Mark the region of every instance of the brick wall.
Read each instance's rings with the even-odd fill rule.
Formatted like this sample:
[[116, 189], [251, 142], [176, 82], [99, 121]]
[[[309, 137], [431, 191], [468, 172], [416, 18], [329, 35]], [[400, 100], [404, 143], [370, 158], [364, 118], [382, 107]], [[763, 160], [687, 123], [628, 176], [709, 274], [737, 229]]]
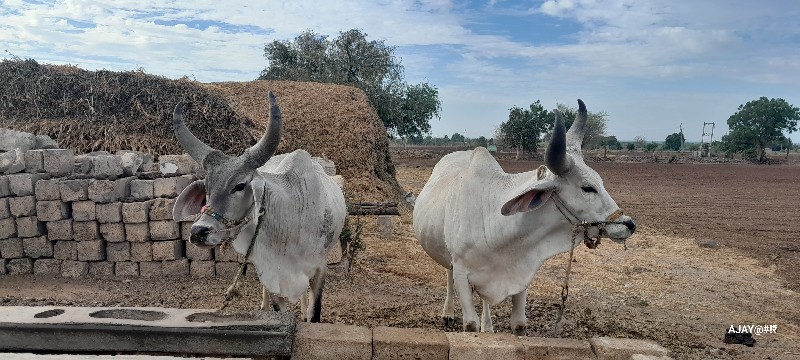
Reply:
[[178, 194], [188, 185], [202, 175], [202, 171], [188, 155], [163, 155], [155, 162], [145, 154], [122, 150], [116, 154], [100, 153], [75, 156], [70, 149], [25, 150], [24, 157], [14, 156], [11, 161], [17, 162], [15, 167], [8, 167], [0, 177], [0, 275], [28, 274], [59, 274], [66, 277], [99, 276], [232, 276], [243, 259], [232, 250], [202, 249], [188, 243], [189, 223], [177, 223], [172, 220], [172, 208]]

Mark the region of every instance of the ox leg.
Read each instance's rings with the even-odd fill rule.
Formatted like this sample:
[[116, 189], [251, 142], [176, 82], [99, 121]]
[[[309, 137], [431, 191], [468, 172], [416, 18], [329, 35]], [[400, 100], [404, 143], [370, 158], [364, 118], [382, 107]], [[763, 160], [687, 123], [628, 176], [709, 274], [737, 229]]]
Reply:
[[270, 298], [274, 311], [278, 311], [283, 312], [288, 311], [290, 306], [288, 299], [275, 295], [270, 294]]
[[512, 330], [515, 335], [522, 336], [526, 335], [527, 322], [526, 313], [526, 302], [527, 288], [519, 293], [512, 295], [512, 310], [510, 318]]
[[453, 267], [453, 274], [454, 286], [458, 294], [462, 309], [463, 321], [463, 331], [468, 332], [479, 332], [479, 321], [472, 298], [472, 289], [468, 280], [466, 271], [457, 267]]
[[444, 326], [449, 328], [455, 324], [455, 313], [454, 300], [455, 296], [453, 280], [453, 272], [451, 268], [447, 270], [447, 288], [446, 299], [445, 299], [441, 317]]
[[262, 299], [260, 307], [261, 310], [265, 310], [267, 307], [267, 300], [269, 297], [266, 288], [262, 286]]
[[482, 301], [483, 307], [481, 315], [481, 332], [487, 332], [492, 333], [494, 332], [493, 327], [491, 316], [491, 312], [489, 303], [485, 300], [481, 299]]
[[312, 295], [310, 289], [303, 294], [300, 299], [301, 319], [301, 321], [305, 322], [309, 321], [309, 315], [308, 311], [310, 300]]
[[318, 269], [311, 281], [311, 293], [309, 297], [309, 302], [307, 311], [308, 315], [307, 316], [310, 322], [314, 322], [319, 323], [321, 319], [321, 309], [322, 299], [325, 277], [325, 267]]

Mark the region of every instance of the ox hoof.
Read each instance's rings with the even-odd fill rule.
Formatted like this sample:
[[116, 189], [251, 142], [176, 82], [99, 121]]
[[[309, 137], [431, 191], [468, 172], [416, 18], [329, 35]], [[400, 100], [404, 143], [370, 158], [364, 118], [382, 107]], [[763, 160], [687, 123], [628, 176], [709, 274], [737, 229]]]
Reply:
[[516, 325], [513, 330], [513, 334], [517, 336], [526, 336], [526, 326], [524, 325]]
[[456, 319], [452, 317], [442, 317], [441, 319], [443, 327], [449, 328], [455, 326], [456, 322]]
[[463, 331], [466, 332], [476, 332], [478, 331], [478, 327], [476, 322], [475, 321], [471, 321], [469, 322], [464, 324], [463, 327]]

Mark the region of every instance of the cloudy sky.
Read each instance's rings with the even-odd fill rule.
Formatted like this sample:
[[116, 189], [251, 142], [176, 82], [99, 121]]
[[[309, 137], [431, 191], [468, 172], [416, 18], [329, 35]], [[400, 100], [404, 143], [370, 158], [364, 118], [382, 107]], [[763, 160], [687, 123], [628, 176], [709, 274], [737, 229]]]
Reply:
[[[575, 105], [577, 97], [583, 99], [591, 111], [606, 111], [609, 116], [608, 133], [626, 141], [638, 136], [661, 142], [683, 124], [688, 141], [699, 141], [703, 122], [716, 122], [715, 139], [727, 132], [726, 120], [741, 104], [762, 96], [783, 98], [800, 107], [800, 6], [795, 0], [549, 0], [545, 1], [355, 0], [338, 1], [274, 0], [258, 2], [133, 0], [97, 1], [65, 0], [0, 0], [0, 57], [32, 58], [40, 62], [74, 64], [86, 69], [131, 70], [143, 67], [146, 72], [174, 78], [186, 75], [204, 82], [254, 79], [268, 65], [263, 55], [263, 44], [275, 40], [290, 40], [306, 29], [334, 37], [341, 31], [356, 28], [397, 48], [409, 83], [426, 81], [438, 87], [443, 108], [441, 120], [432, 120], [433, 135], [439, 136], [459, 132], [470, 137], [491, 136], [495, 127], [507, 118], [510, 106], [526, 106], [538, 99], [549, 109], [560, 103]], [[800, 143], [800, 132], [790, 135], [795, 143]]]

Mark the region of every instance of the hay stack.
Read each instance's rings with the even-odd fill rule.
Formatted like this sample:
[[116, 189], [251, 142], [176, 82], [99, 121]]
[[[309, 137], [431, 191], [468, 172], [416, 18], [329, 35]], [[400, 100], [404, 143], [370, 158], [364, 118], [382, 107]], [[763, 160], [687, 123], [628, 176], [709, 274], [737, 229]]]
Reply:
[[283, 136], [278, 152], [283, 153], [303, 148], [315, 156], [325, 156], [336, 163], [338, 173], [346, 178], [346, 192], [350, 201], [397, 201], [403, 193], [396, 180], [389, 154], [385, 129], [362, 91], [355, 88], [329, 84], [271, 81], [235, 82], [204, 84], [186, 79], [173, 80], [136, 71], [119, 72], [105, 71], [86, 71], [73, 66], [59, 66], [40, 64], [33, 60], [0, 60], [0, 126], [49, 136], [57, 140], [60, 145], [79, 153], [128, 149], [146, 152], [154, 155], [183, 153], [171, 129], [171, 112], [176, 102], [182, 100], [189, 104], [185, 117], [187, 125], [205, 143], [229, 154], [238, 155], [260, 138], [265, 128], [268, 114], [267, 91], [275, 92], [283, 113]]

